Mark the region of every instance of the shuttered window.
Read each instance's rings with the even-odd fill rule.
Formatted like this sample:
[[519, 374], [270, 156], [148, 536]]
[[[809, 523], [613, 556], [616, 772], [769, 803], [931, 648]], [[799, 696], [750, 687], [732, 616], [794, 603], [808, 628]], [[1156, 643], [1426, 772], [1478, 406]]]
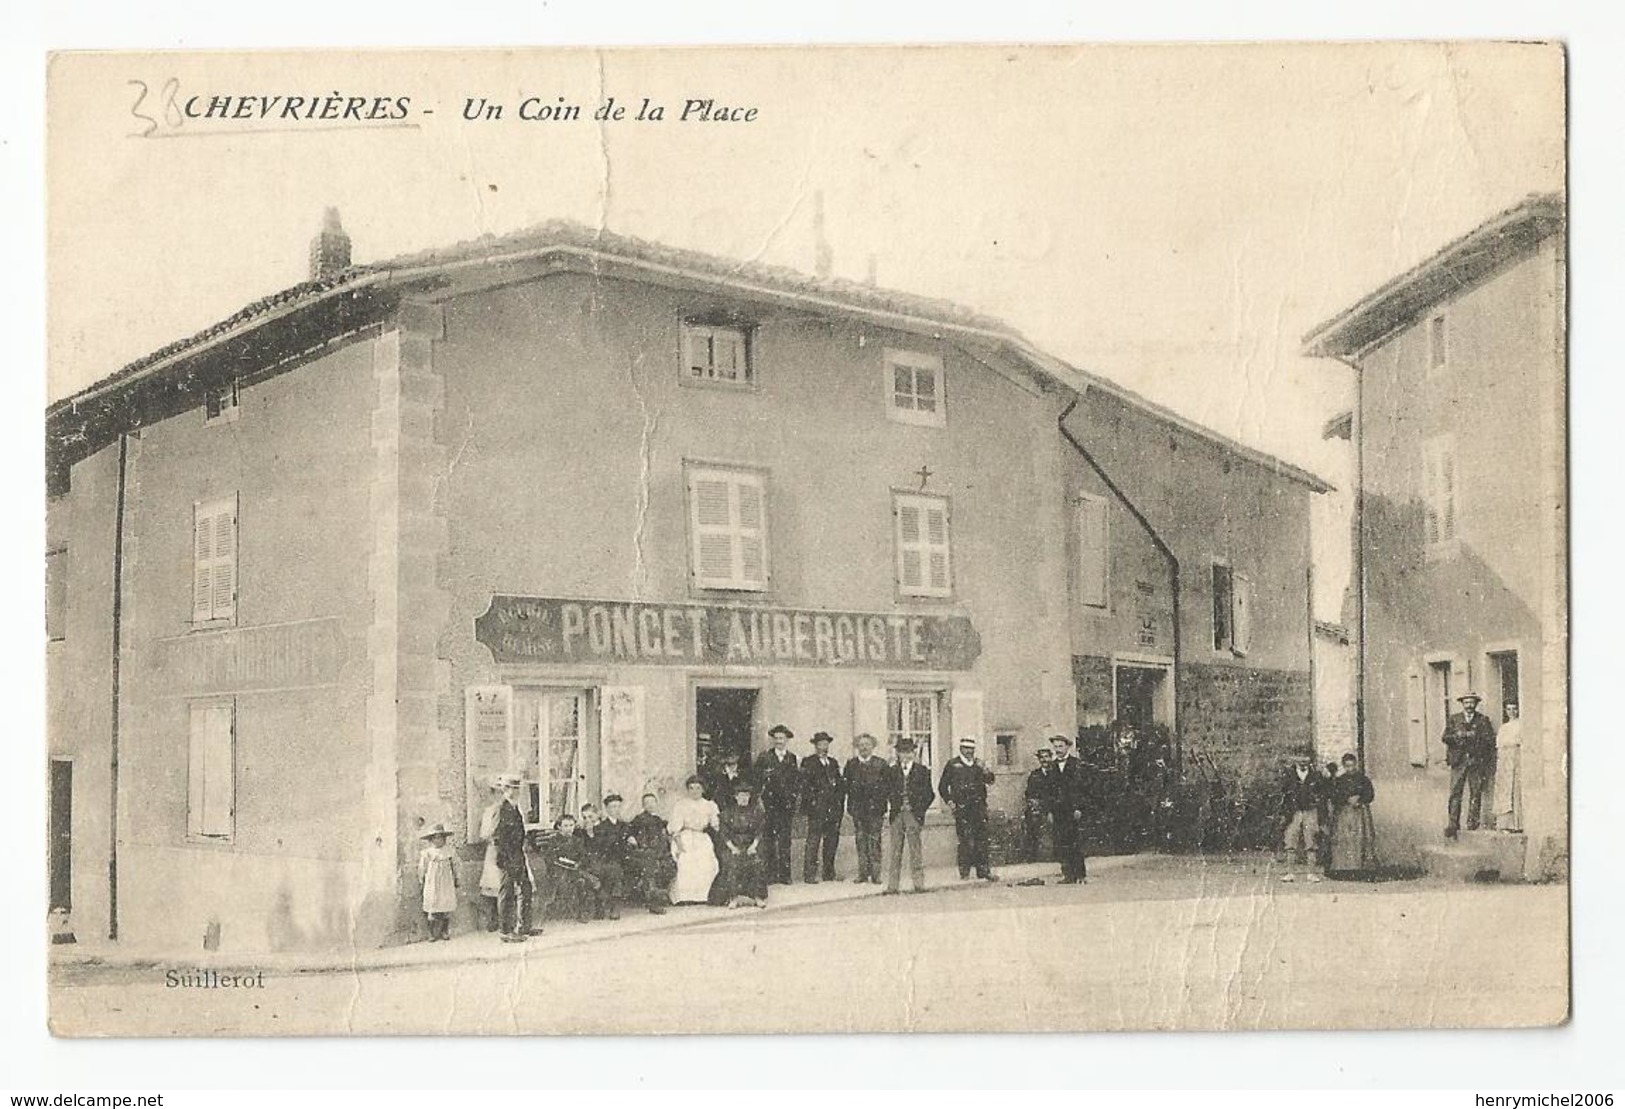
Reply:
[[1424, 443], [1423, 454], [1424, 525], [1426, 542], [1431, 545], [1449, 543], [1455, 539], [1457, 523], [1457, 474], [1454, 436], [1433, 437]]
[[188, 768], [188, 833], [189, 837], [217, 840], [230, 840], [233, 834], [235, 791], [234, 758], [235, 721], [234, 701], [228, 699], [190, 704], [190, 742]]
[[949, 531], [949, 504], [945, 498], [920, 495], [895, 494], [894, 504], [898, 591], [905, 596], [947, 597], [952, 595], [952, 572]]
[[886, 350], [883, 361], [883, 385], [886, 392], [888, 417], [901, 422], [929, 426], [944, 426], [946, 422], [945, 376], [941, 359], [921, 352], [901, 350]]
[[1213, 621], [1213, 650], [1243, 656], [1250, 650], [1253, 631], [1253, 614], [1255, 598], [1254, 584], [1249, 576], [1235, 572], [1228, 564], [1213, 562], [1211, 566]]
[[769, 581], [766, 484], [764, 476], [755, 472], [706, 468], [690, 470], [688, 480], [690, 515], [692, 577], [697, 588], [758, 591], [766, 591]]
[[1103, 498], [1084, 494], [1079, 496], [1075, 507], [1078, 549], [1078, 598], [1080, 604], [1096, 607], [1105, 607], [1108, 602], [1109, 561], [1107, 501]]
[[237, 588], [238, 552], [237, 499], [235, 495], [213, 501], [197, 503], [194, 507], [193, 566], [192, 589], [193, 623], [234, 619]]

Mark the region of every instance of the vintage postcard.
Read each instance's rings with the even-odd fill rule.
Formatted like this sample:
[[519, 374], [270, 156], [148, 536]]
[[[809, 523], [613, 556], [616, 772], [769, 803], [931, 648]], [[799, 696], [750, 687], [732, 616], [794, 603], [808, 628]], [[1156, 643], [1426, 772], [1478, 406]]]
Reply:
[[1565, 56], [1559, 43], [86, 53], [53, 56], [48, 83], [47, 756], [51, 1029], [72, 1036], [1208, 1030], [1509, 1027], [1563, 1023], [1569, 1002]]

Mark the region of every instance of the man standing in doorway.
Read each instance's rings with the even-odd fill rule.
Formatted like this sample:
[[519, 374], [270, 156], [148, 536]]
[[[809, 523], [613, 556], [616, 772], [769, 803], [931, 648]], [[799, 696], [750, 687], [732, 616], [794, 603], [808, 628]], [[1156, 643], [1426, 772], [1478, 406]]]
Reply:
[[887, 770], [887, 788], [890, 830], [885, 894], [898, 894], [900, 889], [902, 859], [905, 848], [909, 852], [912, 887], [914, 893], [923, 892], [925, 887], [921, 831], [926, 814], [935, 799], [929, 769], [914, 760], [916, 745], [912, 738], [904, 736], [896, 744], [898, 762]]
[[958, 866], [961, 878], [968, 878], [973, 870], [978, 878], [993, 881], [997, 877], [991, 872], [989, 857], [987, 787], [994, 782], [994, 774], [976, 759], [977, 740], [965, 736], [959, 742], [959, 757], [949, 762], [939, 779], [938, 792], [953, 811], [956, 829]]
[[1050, 798], [1057, 856], [1062, 870], [1061, 884], [1079, 884], [1086, 881], [1086, 867], [1081, 826], [1085, 777], [1081, 761], [1073, 755], [1071, 738], [1062, 734], [1051, 736], [1055, 781]]
[[1477, 711], [1482, 699], [1475, 693], [1467, 693], [1458, 698], [1463, 710], [1449, 718], [1442, 739], [1447, 752], [1446, 760], [1451, 772], [1446, 838], [1454, 838], [1459, 834], [1463, 791], [1469, 792], [1467, 826], [1469, 831], [1479, 829], [1485, 787], [1494, 768], [1496, 732], [1489, 719]]
[[854, 882], [881, 884], [881, 853], [882, 831], [888, 806], [887, 763], [874, 755], [877, 739], [863, 732], [853, 740], [858, 755], [848, 761], [844, 770], [847, 809], [853, 820], [858, 858], [858, 874]]
[[844, 806], [844, 784], [840, 763], [828, 754], [834, 738], [828, 732], [818, 731], [812, 737], [815, 753], [806, 757], [800, 764], [800, 794], [807, 824], [805, 841], [803, 878], [808, 885], [835, 878], [835, 861]]
[[768, 731], [770, 746], [754, 763], [766, 819], [762, 839], [762, 854], [766, 856], [767, 881], [771, 884], [788, 884], [792, 881], [791, 868], [791, 841], [792, 827], [799, 791], [799, 766], [795, 757], [788, 749], [789, 741], [795, 737], [790, 728], [781, 723], [776, 725]]

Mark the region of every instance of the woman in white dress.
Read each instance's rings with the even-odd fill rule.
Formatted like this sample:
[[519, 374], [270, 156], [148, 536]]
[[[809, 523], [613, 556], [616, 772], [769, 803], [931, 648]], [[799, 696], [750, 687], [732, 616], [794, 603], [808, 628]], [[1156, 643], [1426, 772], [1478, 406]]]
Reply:
[[1518, 704], [1508, 701], [1504, 707], [1505, 720], [1496, 736], [1496, 761], [1493, 802], [1495, 826], [1500, 831], [1522, 831], [1523, 807], [1521, 792], [1521, 724]]
[[719, 810], [716, 803], [704, 797], [704, 785], [699, 775], [691, 775], [686, 782], [687, 796], [677, 801], [668, 822], [668, 829], [672, 838], [672, 852], [677, 864], [677, 874], [671, 889], [671, 900], [674, 904], [705, 903], [718, 872], [718, 865], [713, 841], [707, 830], [717, 828], [719, 824]]

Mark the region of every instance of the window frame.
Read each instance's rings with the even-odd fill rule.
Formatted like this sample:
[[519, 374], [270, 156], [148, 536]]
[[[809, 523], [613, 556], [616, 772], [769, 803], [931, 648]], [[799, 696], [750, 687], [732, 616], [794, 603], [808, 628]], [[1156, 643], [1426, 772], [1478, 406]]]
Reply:
[[[205, 390], [203, 407], [205, 427], [238, 422], [240, 411], [240, 384], [237, 378], [233, 377], [228, 384]], [[210, 408], [216, 404], [216, 398], [220, 398], [217, 411], [211, 413]]]
[[[759, 387], [756, 363], [756, 345], [755, 328], [742, 322], [719, 321], [697, 318], [681, 320], [678, 348], [680, 385], [734, 392], [755, 392]], [[696, 333], [707, 333], [714, 336], [718, 331], [738, 335], [744, 362], [744, 380], [730, 380], [726, 378], [698, 376], [694, 374], [691, 342]]]
[[[185, 810], [186, 826], [185, 837], [188, 843], [229, 846], [235, 843], [236, 822], [238, 722], [237, 700], [235, 696], [216, 696], [191, 699], [187, 702], [188, 726], [187, 795]], [[225, 708], [228, 715], [225, 761], [228, 767], [227, 808], [224, 832], [209, 831], [209, 784], [206, 735], [200, 739], [196, 732], [200, 716], [205, 719], [209, 709]], [[198, 790], [202, 797], [203, 811], [195, 813], [193, 779], [198, 769], [194, 760], [201, 746], [204, 751], [203, 781]]]
[[[1110, 610], [1111, 590], [1111, 531], [1110, 498], [1088, 492], [1079, 492], [1074, 499], [1074, 535], [1077, 546], [1074, 568], [1077, 577], [1079, 603], [1086, 607], [1106, 610]], [[1085, 598], [1084, 566], [1083, 562], [1085, 506], [1099, 510], [1101, 559], [1099, 601]]]
[[[943, 359], [938, 355], [923, 351], [900, 348], [885, 348], [881, 359], [883, 394], [888, 420], [912, 426], [931, 427], [945, 427], [947, 422], [946, 371]], [[910, 395], [915, 398], [916, 407], [906, 408], [898, 406], [894, 372], [899, 368], [908, 368], [912, 373], [911, 383], [915, 386]], [[923, 371], [931, 372], [934, 382], [936, 405], [931, 411], [917, 408], [918, 388], [918, 374]]]
[[[234, 492], [223, 496], [194, 502], [191, 533], [191, 571], [188, 590], [191, 601], [190, 625], [194, 629], [207, 629], [236, 626], [239, 612], [241, 555], [240, 495]], [[213, 553], [211, 539], [211, 553], [207, 559], [211, 576], [211, 595], [209, 615], [199, 616], [197, 581], [201, 569], [197, 543], [199, 519], [212, 518], [229, 509], [231, 519], [231, 597], [228, 611], [221, 613], [222, 606], [215, 601], [213, 578], [215, 563], [223, 557]]]
[[895, 754], [897, 740], [904, 734], [914, 736], [913, 730], [894, 732], [891, 726], [891, 709], [893, 698], [929, 698], [931, 705], [931, 730], [923, 745], [916, 739], [916, 760], [935, 772], [936, 766], [934, 759], [936, 750], [944, 736], [944, 718], [947, 712], [948, 688], [935, 684], [911, 684], [904, 682], [888, 682], [883, 685], [886, 707], [886, 740]]
[[[771, 546], [772, 540], [771, 513], [772, 488], [770, 471], [763, 467], [716, 461], [685, 459], [683, 467], [686, 529], [688, 541], [689, 584], [691, 595], [707, 596], [770, 595], [773, 589]], [[697, 482], [708, 476], [725, 475], [729, 480], [729, 501], [731, 518], [740, 505], [735, 491], [737, 479], [745, 479], [759, 488], [761, 504], [759, 536], [761, 544], [761, 578], [759, 582], [747, 582], [742, 577], [719, 585], [715, 579], [702, 579], [699, 552], [701, 526], [698, 519]], [[743, 571], [743, 549], [736, 542], [731, 552], [735, 564]]]
[[[894, 584], [897, 598], [911, 600], [952, 600], [955, 595], [956, 578], [953, 551], [953, 511], [952, 498], [946, 495], [899, 489], [892, 489], [891, 494], [892, 531], [894, 559]], [[902, 534], [902, 510], [906, 502], [912, 502], [922, 512], [920, 540], [911, 546], [921, 552], [922, 584], [913, 588], [904, 583], [903, 562], [905, 546]], [[940, 546], [945, 560], [946, 584], [940, 588], [930, 585], [929, 556], [938, 546], [930, 543], [925, 513], [937, 505], [942, 509], [944, 541]]]

